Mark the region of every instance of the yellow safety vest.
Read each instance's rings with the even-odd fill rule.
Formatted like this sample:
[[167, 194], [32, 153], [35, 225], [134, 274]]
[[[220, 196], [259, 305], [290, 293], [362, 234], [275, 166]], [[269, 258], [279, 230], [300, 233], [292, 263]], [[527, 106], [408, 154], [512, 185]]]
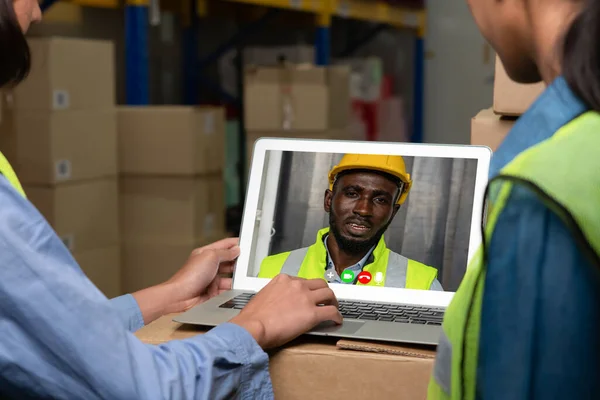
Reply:
[[[600, 160], [597, 153], [600, 146], [600, 114], [591, 111], [583, 114], [561, 128], [549, 139], [521, 153], [501, 171], [499, 176], [491, 180], [488, 186], [489, 209], [483, 244], [475, 256], [460, 286], [446, 312], [443, 323], [443, 333], [439, 344], [432, 378], [429, 385], [428, 400], [450, 399], [455, 400], [475, 400], [478, 349], [483, 292], [486, 274], [485, 245], [491, 240], [496, 222], [504, 207], [513, 187], [524, 186], [535, 191], [548, 208], [558, 215], [581, 245], [596, 257], [600, 256], [600, 215], [598, 206], [600, 202]], [[577, 155], [577, 161], [565, 155]]]
[[[363, 269], [371, 274], [373, 278], [366, 285], [371, 286], [382, 286], [403, 287], [411, 289], [428, 290], [437, 277], [437, 269], [406, 258], [391, 251], [387, 248], [383, 236], [373, 252], [372, 256]], [[315, 244], [308, 247], [267, 257], [262, 261], [258, 278], [272, 278], [280, 273], [286, 273], [308, 279], [325, 278], [325, 274], [327, 259], [327, 252], [322, 238], [329, 232], [329, 228], [325, 228], [318, 231]], [[356, 285], [365, 285], [357, 281]]]
[[13, 169], [8, 161], [0, 151], [0, 175], [3, 175], [13, 187], [16, 190], [24, 197], [27, 197]]

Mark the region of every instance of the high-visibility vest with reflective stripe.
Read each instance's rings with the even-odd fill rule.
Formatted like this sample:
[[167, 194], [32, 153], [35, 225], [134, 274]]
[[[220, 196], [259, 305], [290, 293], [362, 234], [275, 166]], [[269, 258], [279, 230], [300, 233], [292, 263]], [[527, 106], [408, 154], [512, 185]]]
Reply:
[[14, 188], [16, 190], [24, 197], [26, 197], [25, 193], [13, 169], [8, 161], [0, 151], [0, 175], [3, 175]]
[[[428, 290], [437, 277], [437, 269], [425, 265], [390, 251], [386, 246], [384, 238], [382, 237], [362, 271], [371, 272], [372, 278], [366, 285], [377, 286], [399, 287], [413, 289]], [[327, 258], [327, 252], [322, 238], [329, 232], [329, 228], [324, 228], [318, 232], [315, 244], [308, 247], [267, 257], [263, 260], [258, 277], [263, 278], [272, 278], [278, 274], [283, 273], [308, 279], [325, 278]], [[355, 285], [365, 285], [357, 281]]]
[[432, 378], [429, 385], [428, 400], [448, 399], [475, 400], [477, 364], [482, 303], [486, 271], [485, 255], [486, 245], [491, 240], [496, 222], [513, 188], [521, 186], [533, 190], [549, 209], [557, 214], [565, 224], [581, 249], [585, 250], [595, 264], [600, 268], [600, 214], [598, 206], [600, 202], [600, 159], [597, 154], [600, 143], [600, 113], [587, 112], [565, 125], [549, 139], [521, 153], [500, 172], [499, 176], [489, 182], [486, 196], [489, 201], [488, 217], [483, 244], [475, 256], [461, 284], [445, 314], [443, 325], [443, 333], [439, 344]]

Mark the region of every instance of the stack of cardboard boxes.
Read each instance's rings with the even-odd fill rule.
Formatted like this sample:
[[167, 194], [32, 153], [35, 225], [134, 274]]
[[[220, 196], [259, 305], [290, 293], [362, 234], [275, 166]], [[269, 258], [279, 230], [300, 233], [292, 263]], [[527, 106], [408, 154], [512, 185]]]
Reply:
[[495, 72], [493, 102], [493, 107], [489, 109], [485, 109], [481, 111], [472, 119], [471, 130], [471, 144], [476, 145], [484, 145], [489, 147], [495, 151], [514, 124], [519, 116], [523, 114], [541, 93], [545, 87], [543, 83], [531, 84], [519, 84], [511, 80], [508, 76], [498, 56], [496, 59]]
[[290, 64], [278, 67], [248, 67], [245, 74], [244, 97], [245, 126], [247, 134], [247, 161], [250, 163], [254, 142], [261, 137], [281, 137], [331, 139], [349, 139], [357, 136], [353, 131], [351, 116], [350, 81], [350, 68], [346, 66], [319, 67], [307, 64]]
[[223, 108], [210, 107], [161, 106], [146, 106], [142, 107], [121, 107], [118, 114], [119, 138], [119, 157], [121, 177], [121, 219], [123, 262], [123, 288], [129, 292], [160, 283], [171, 277], [184, 263], [194, 248], [225, 237], [225, 207], [223, 175], [225, 162], [225, 117]]
[[28, 197], [49, 222], [79, 263], [85, 273], [106, 296], [111, 297], [121, 294], [120, 274], [117, 160], [117, 133], [115, 99], [114, 50], [112, 42], [58, 38], [30, 39], [33, 65], [29, 77], [13, 91], [7, 91], [0, 140], [0, 146], [8, 159], [12, 163]]

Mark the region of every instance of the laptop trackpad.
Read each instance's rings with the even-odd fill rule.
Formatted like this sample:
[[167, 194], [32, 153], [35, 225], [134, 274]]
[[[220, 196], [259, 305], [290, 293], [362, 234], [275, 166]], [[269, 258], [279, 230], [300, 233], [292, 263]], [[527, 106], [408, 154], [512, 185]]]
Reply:
[[360, 321], [347, 321], [345, 320], [342, 325], [338, 325], [332, 321], [327, 321], [320, 324], [315, 327], [311, 332], [330, 333], [344, 334], [351, 335], [360, 329], [365, 323]]

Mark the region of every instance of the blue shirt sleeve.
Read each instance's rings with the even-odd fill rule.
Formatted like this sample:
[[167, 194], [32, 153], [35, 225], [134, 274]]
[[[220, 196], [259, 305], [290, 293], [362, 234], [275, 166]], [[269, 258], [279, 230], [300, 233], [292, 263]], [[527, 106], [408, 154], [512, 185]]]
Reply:
[[498, 220], [489, 248], [489, 258], [483, 300], [477, 378], [477, 399], [573, 399], [596, 398], [600, 392], [600, 342], [597, 337], [600, 330], [600, 271], [581, 252], [568, 229], [557, 216], [544, 206], [534, 193], [519, 187], [513, 193]]
[[132, 332], [135, 332], [144, 326], [144, 319], [138, 304], [134, 297], [130, 294], [124, 294], [126, 295], [119, 296], [110, 300], [112, 306], [116, 311], [121, 322], [126, 329]]
[[9, 186], [4, 178], [0, 177], [0, 298], [0, 397], [18, 398], [129, 399], [219, 399], [225, 398], [264, 399], [273, 397], [268, 368], [268, 357], [247, 331], [236, 325], [224, 324], [205, 334], [156, 346], [144, 344], [127, 329], [114, 305], [90, 282], [55, 233], [34, 207]]

